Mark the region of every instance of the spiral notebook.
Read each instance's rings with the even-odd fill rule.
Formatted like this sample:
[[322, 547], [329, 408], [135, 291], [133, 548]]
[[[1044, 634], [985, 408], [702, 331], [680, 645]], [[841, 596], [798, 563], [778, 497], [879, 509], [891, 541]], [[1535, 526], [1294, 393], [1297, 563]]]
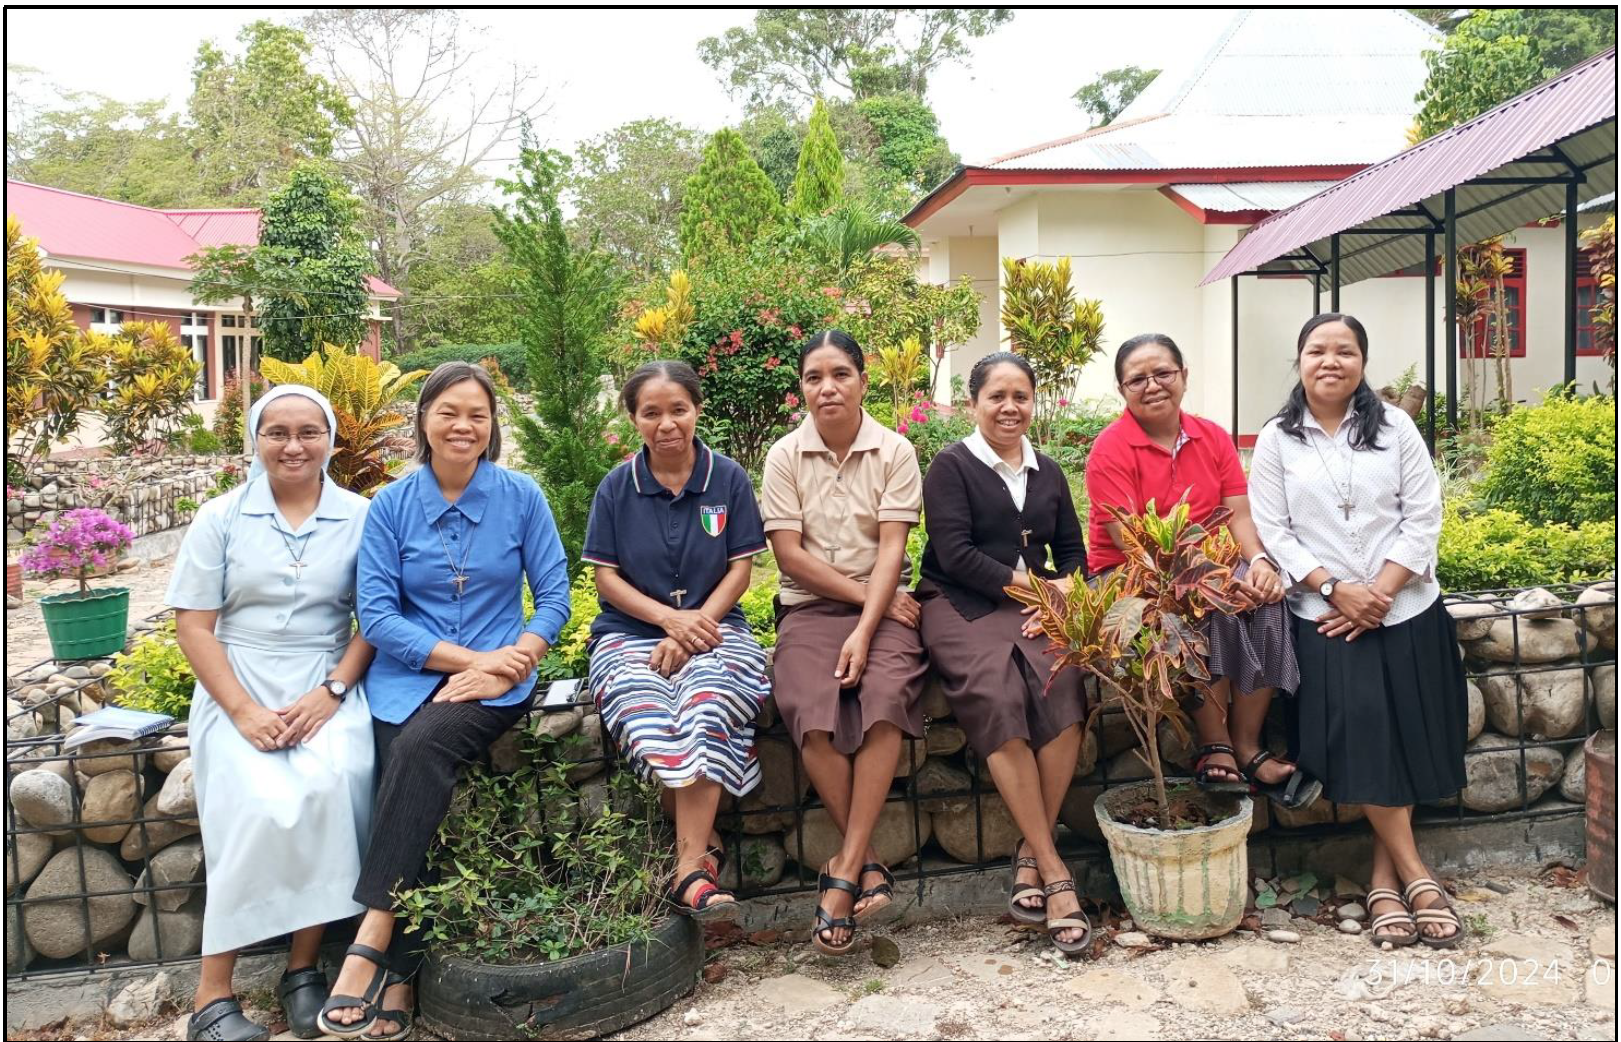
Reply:
[[78, 717], [74, 723], [74, 729], [63, 742], [62, 747], [65, 751], [97, 740], [134, 740], [159, 732], [174, 722], [173, 716], [119, 707], [106, 707]]

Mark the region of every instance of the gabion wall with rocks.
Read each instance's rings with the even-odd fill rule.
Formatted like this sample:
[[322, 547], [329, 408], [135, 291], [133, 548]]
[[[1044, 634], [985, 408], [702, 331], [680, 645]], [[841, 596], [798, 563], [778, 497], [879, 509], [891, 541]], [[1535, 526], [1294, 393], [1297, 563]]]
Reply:
[[[105, 662], [59, 667], [50, 663], [12, 679], [7, 690], [6, 974], [115, 960], [164, 961], [194, 957], [200, 950], [204, 870], [189, 752], [183, 730], [135, 743], [95, 743], [63, 757], [59, 737], [74, 717], [108, 700]], [[1452, 814], [1496, 814], [1579, 808], [1586, 796], [1581, 742], [1594, 728], [1615, 728], [1616, 601], [1614, 583], [1503, 595], [1460, 595], [1450, 602], [1470, 676], [1468, 784]], [[926, 736], [904, 748], [894, 788], [872, 840], [880, 858], [898, 869], [920, 856], [965, 865], [1004, 861], [1013, 851], [1018, 832], [987, 774], [976, 762], [937, 682], [925, 687]], [[729, 858], [722, 883], [744, 896], [813, 886], [817, 869], [838, 849], [839, 833], [821, 807], [769, 700], [758, 722], [762, 785], [722, 809]], [[1149, 776], [1136, 739], [1120, 712], [1106, 708], [1086, 737], [1060, 820], [1076, 838], [1102, 843], [1092, 805], [1104, 788]], [[610, 800], [606, 773], [616, 764], [596, 712], [579, 707], [558, 712], [534, 712], [493, 745], [490, 756], [495, 771], [517, 770], [520, 729], [584, 738], [582, 758], [567, 771], [586, 813]], [[1359, 820], [1362, 809], [1320, 801], [1305, 811], [1288, 813], [1258, 800], [1252, 832], [1327, 826]], [[1161, 754], [1171, 775], [1187, 775], [1195, 750], [1166, 727], [1160, 733]], [[1281, 700], [1268, 726], [1268, 744], [1284, 751]]]
[[189, 498], [200, 503], [216, 483], [223, 469], [229, 464], [246, 473], [243, 456], [165, 456], [137, 463], [123, 458], [70, 461], [48, 461], [30, 469], [17, 495], [8, 495], [6, 503], [6, 544], [9, 549], [21, 545], [30, 531], [50, 525], [60, 513], [80, 507], [99, 507], [134, 529], [136, 536], [163, 531], [189, 522], [191, 515], [177, 509], [178, 500]]

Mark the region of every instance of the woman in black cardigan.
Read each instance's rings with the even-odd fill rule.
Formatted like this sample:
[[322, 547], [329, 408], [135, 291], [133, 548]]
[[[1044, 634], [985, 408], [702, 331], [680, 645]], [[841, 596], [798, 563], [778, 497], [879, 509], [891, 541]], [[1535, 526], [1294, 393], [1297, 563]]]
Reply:
[[924, 524], [928, 536], [917, 594], [922, 607], [921, 634], [955, 715], [993, 779], [1023, 837], [1014, 851], [1008, 910], [1016, 920], [1046, 924], [1054, 945], [1068, 954], [1086, 949], [1092, 927], [1080, 909], [1070, 872], [1054, 846], [1053, 828], [1076, 767], [1087, 703], [1078, 670], [1055, 675], [1039, 625], [1003, 589], [1010, 585], [1029, 585], [1032, 574], [1054, 580], [1066, 589], [1074, 574], [1086, 575], [1084, 538], [1067, 482], [1055, 461], [1034, 451], [1026, 435], [1035, 405], [1035, 377], [1027, 361], [1016, 353], [998, 352], [981, 359], [971, 372], [968, 388], [977, 430], [936, 455], [924, 480]]

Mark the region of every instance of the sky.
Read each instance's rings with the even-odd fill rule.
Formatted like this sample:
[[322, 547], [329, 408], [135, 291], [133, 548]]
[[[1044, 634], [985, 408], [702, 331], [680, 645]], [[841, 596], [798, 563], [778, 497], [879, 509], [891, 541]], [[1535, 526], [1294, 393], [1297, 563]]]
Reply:
[[[547, 98], [534, 123], [544, 141], [562, 150], [632, 119], [663, 116], [711, 131], [740, 117], [742, 105], [727, 96], [716, 73], [697, 59], [697, 41], [751, 20], [749, 8], [656, 11], [556, 10], [479, 10], [463, 12], [464, 22], [483, 28], [488, 71], [516, 61], [534, 70]], [[1075, 90], [1104, 70], [1130, 64], [1159, 68], [1198, 60], [1233, 14], [1231, 9], [1024, 10], [992, 36], [972, 42], [973, 63], [937, 72], [929, 94], [950, 145], [969, 163], [1083, 130], [1088, 119], [1070, 99]], [[289, 22], [304, 12], [286, 9], [12, 9], [5, 12], [7, 63], [30, 65], [64, 89], [100, 93], [125, 102], [165, 97], [179, 110], [190, 92], [190, 66], [199, 43], [210, 38], [234, 51], [238, 28], [261, 17]], [[95, 32], [85, 32], [85, 19], [93, 19]]]

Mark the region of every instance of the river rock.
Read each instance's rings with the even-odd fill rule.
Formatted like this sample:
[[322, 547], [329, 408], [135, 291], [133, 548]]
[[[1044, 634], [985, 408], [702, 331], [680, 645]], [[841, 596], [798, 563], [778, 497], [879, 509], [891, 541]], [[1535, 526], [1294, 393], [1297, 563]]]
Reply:
[[[109, 852], [91, 846], [61, 851], [54, 855], [26, 891], [29, 904], [24, 905], [24, 923], [29, 943], [38, 954], [50, 959], [64, 959], [84, 951], [86, 946], [84, 904], [88, 904], [91, 947], [123, 931], [133, 918], [137, 907], [128, 892], [132, 880]], [[82, 899], [66, 895], [111, 892], [106, 896]], [[80, 857], [83, 861], [84, 883], [80, 883]]]
[[729, 839], [725, 844], [726, 862], [718, 880], [722, 887], [729, 890], [757, 890], [775, 885], [783, 878], [787, 855], [779, 836], [758, 836], [750, 835], [741, 837], [741, 849]]
[[188, 757], [169, 772], [159, 793], [156, 806], [159, 814], [164, 816], [191, 817], [197, 813], [197, 804], [193, 760]]
[[22, 703], [7, 696], [4, 703], [4, 709], [7, 741], [23, 741], [36, 736], [38, 732], [37, 724], [32, 715], [23, 715], [24, 707]]
[[[185, 819], [149, 821], [132, 825], [120, 846], [119, 855], [124, 861], [138, 862], [146, 855], [153, 854], [178, 840], [197, 834], [199, 830], [197, 820]], [[160, 795], [154, 794], [144, 804], [141, 816], [149, 818], [158, 816], [157, 803]]]
[[1493, 621], [1485, 637], [1470, 644], [1468, 650], [1474, 656], [1495, 662], [1514, 663], [1516, 650], [1515, 635], [1517, 622], [1519, 661], [1523, 664], [1547, 663], [1577, 656], [1579, 652], [1576, 623], [1568, 619], [1533, 621], [1523, 617], [1498, 619]]
[[[1494, 730], [1504, 735], [1517, 736], [1522, 734], [1554, 738], [1567, 737], [1585, 723], [1585, 687], [1583, 669], [1576, 667], [1520, 674], [1518, 684], [1513, 674], [1495, 674], [1481, 679], [1488, 721]], [[1523, 705], [1523, 725], [1517, 710]]]
[[519, 726], [527, 726], [532, 734], [562, 739], [578, 730], [586, 715], [586, 709], [582, 706], [576, 706], [569, 709], [551, 712], [540, 712], [528, 714], [527, 722]]
[[[880, 861], [893, 868], [910, 859], [931, 836], [931, 815], [918, 810], [916, 833], [913, 824], [913, 808], [902, 802], [885, 803], [872, 835], [872, 845]], [[789, 857], [813, 872], [837, 854], [842, 844], [842, 836], [825, 809], [818, 807], [804, 811], [802, 828], [791, 828], [784, 837], [783, 844]]]
[[5, 850], [5, 893], [9, 896], [16, 887], [25, 886], [32, 881], [51, 856], [54, 846], [49, 836], [41, 833], [19, 833], [14, 838], [14, 846]]
[[973, 800], [962, 800], [960, 806], [934, 814], [932, 823], [935, 838], [950, 856], [961, 863], [974, 864], [1006, 858], [1012, 854], [1021, 834], [1006, 805], [998, 794], [982, 794], [979, 799], [979, 818], [976, 823]]
[[1593, 688], [1595, 705], [1601, 728], [1611, 730], [1617, 729], [1617, 682], [1616, 663], [1610, 662], [1590, 667], [1590, 682]]
[[1096, 775], [1071, 785], [1061, 806], [1059, 818], [1069, 829], [1095, 842], [1103, 842], [1104, 838], [1097, 822], [1095, 811], [1095, 800], [1105, 790], [1101, 780]]
[[895, 779], [904, 779], [909, 777], [913, 771], [921, 767], [928, 758], [928, 750], [926, 741], [903, 738], [902, 747], [897, 758], [897, 763], [894, 775]]
[[1471, 741], [1480, 735], [1484, 729], [1486, 721], [1486, 711], [1484, 695], [1479, 686], [1472, 680], [1467, 680], [1466, 685], [1468, 701], [1467, 722], [1467, 740]]
[[182, 762], [190, 757], [189, 737], [185, 735], [167, 735], [160, 740], [160, 750], [152, 753], [152, 762], [158, 771], [168, 774]]
[[1560, 792], [1563, 798], [1572, 802], [1585, 804], [1586, 796], [1585, 770], [1586, 766], [1586, 749], [1582, 746], [1577, 746], [1569, 751], [1565, 759], [1565, 765], [1560, 784]]
[[792, 827], [795, 818], [792, 809], [762, 812], [769, 808], [793, 808], [800, 805], [809, 791], [811, 783], [808, 775], [801, 766], [796, 767], [795, 754], [791, 741], [781, 736], [761, 736], [756, 739], [755, 749], [761, 772], [761, 783], [738, 802], [741, 832], [755, 835], [777, 833]]
[[128, 951], [131, 958], [138, 961], [185, 958], [197, 955], [201, 951], [204, 909], [206, 896], [199, 892], [177, 910], [169, 911], [149, 906], [142, 910], [128, 941]]
[[1478, 640], [1487, 636], [1490, 630], [1493, 616], [1500, 615], [1502, 611], [1501, 606], [1481, 601], [1459, 601], [1447, 603], [1447, 611], [1454, 621], [1457, 638], [1464, 642]]
[[[1470, 744], [1470, 752], [1481, 751], [1479, 755], [1468, 755], [1465, 759], [1467, 783], [1461, 795], [1465, 808], [1481, 812], [1499, 812], [1519, 808], [1521, 804], [1519, 784], [1520, 750], [1516, 739], [1488, 732]], [[1557, 750], [1548, 748], [1532, 748], [1525, 750], [1528, 799], [1533, 803], [1559, 782], [1565, 765], [1564, 755]]]
[[1589, 606], [1581, 615], [1588, 631], [1594, 635], [1604, 649], [1614, 651], [1617, 647], [1616, 586], [1612, 583], [1604, 583], [1586, 589], [1576, 600], [1575, 604]]
[[28, 943], [25, 929], [22, 924], [20, 907], [8, 905], [5, 909], [5, 927], [4, 931], [5, 943], [5, 973], [9, 975], [20, 973], [32, 959], [34, 954]]
[[[140, 772], [144, 759], [144, 753], [133, 752], [132, 743], [118, 739], [104, 739], [87, 743], [75, 749], [77, 770], [88, 776], [122, 770]], [[129, 755], [110, 755], [124, 752]]]
[[137, 880], [133, 897], [137, 904], [147, 906], [155, 902], [160, 909], [167, 912], [176, 911], [195, 895], [192, 889], [156, 889], [151, 893], [146, 892], [147, 887], [160, 888], [197, 882], [204, 877], [206, 869], [201, 837], [193, 837], [172, 844], [152, 856], [146, 869]]
[[1345, 823], [1361, 820], [1366, 816], [1363, 807], [1358, 804], [1336, 804], [1325, 798], [1320, 798], [1304, 809], [1288, 809], [1275, 805], [1271, 807], [1272, 817], [1284, 828], [1299, 828], [1334, 822]]
[[126, 1028], [133, 1027], [157, 1017], [172, 998], [169, 975], [165, 972], [160, 972], [151, 977], [133, 981], [120, 990], [108, 1004], [106, 1012], [107, 1018], [115, 1027]]
[[[972, 784], [971, 776], [964, 770], [947, 760], [931, 756], [918, 771], [915, 778], [916, 791], [921, 800], [921, 807], [932, 814], [968, 805], [969, 798], [967, 794]], [[947, 798], [928, 799], [944, 793], [957, 794]]]
[[56, 773], [43, 770], [29, 770], [13, 780], [10, 790], [11, 806], [27, 824], [37, 828], [56, 829], [52, 835], [62, 835], [67, 833], [60, 827], [72, 825], [74, 820], [73, 790], [68, 781]]
[[1523, 591], [1509, 601], [1507, 607], [1512, 610], [1526, 613], [1521, 617], [1538, 620], [1543, 620], [1561, 617], [1568, 606], [1561, 598], [1544, 588], [1536, 588]]
[[605, 757], [610, 754], [605, 751], [601, 718], [595, 712], [581, 718], [577, 733], [581, 739], [573, 744], [571, 753], [566, 761], [574, 763], [566, 772], [565, 777], [570, 784], [577, 784], [602, 772], [606, 768]]
[[952, 755], [962, 750], [967, 744], [966, 732], [959, 726], [953, 723], [939, 722], [930, 722], [926, 729], [926, 742], [928, 755], [935, 757]]
[[[98, 775], [92, 778], [84, 793], [80, 814], [85, 839], [93, 843], [114, 844], [121, 842], [131, 826], [127, 823], [135, 817], [141, 803], [140, 779], [130, 771], [116, 771]], [[110, 821], [115, 824], [97, 824]]]

